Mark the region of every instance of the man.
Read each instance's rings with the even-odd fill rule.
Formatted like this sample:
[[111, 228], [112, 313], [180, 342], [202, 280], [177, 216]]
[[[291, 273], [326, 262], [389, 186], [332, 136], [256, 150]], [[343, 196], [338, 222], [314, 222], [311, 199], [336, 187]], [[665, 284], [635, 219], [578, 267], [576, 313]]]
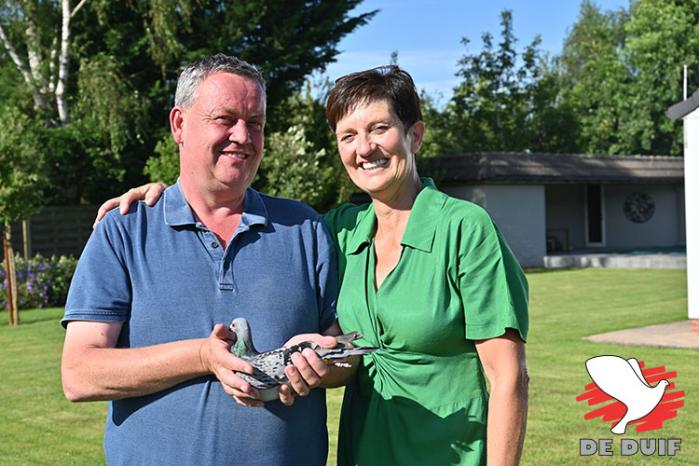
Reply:
[[[175, 105], [170, 114], [171, 133], [180, 151], [180, 177], [177, 184], [169, 188], [154, 209], [138, 204], [127, 217], [111, 213], [98, 225], [83, 253], [70, 288], [63, 324], [67, 328], [62, 363], [63, 390], [70, 400], [111, 400], [105, 431], [105, 452], [108, 464], [266, 464], [326, 464], [327, 440], [324, 390], [308, 390], [322, 379], [331, 383], [333, 375], [314, 354], [294, 355], [294, 365], [285, 370], [294, 389], [305, 396], [289, 408], [278, 402], [267, 403], [263, 409], [248, 409], [238, 405], [261, 406], [256, 391], [233, 371], [252, 372], [251, 365], [229, 353], [231, 335], [223, 323], [242, 316], [250, 322], [256, 347], [262, 350], [277, 348], [296, 334], [304, 334], [293, 340], [312, 339], [325, 346], [333, 346], [336, 340], [330, 336], [338, 333], [334, 310], [337, 287], [336, 266], [331, 241], [317, 213], [299, 202], [268, 197], [249, 188], [260, 163], [264, 145], [265, 83], [257, 70], [246, 62], [220, 54], [200, 60], [185, 68], [178, 80]], [[279, 396], [284, 404], [292, 405], [295, 393], [284, 385]]]

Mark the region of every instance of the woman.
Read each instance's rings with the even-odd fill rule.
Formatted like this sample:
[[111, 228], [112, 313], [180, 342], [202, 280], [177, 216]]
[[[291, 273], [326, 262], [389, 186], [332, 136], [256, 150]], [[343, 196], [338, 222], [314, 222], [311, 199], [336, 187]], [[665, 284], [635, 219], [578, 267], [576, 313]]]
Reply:
[[339, 465], [486, 464], [515, 464], [519, 462], [526, 424], [527, 380], [523, 343], [528, 331], [526, 279], [506, 243], [485, 211], [476, 205], [441, 194], [430, 179], [418, 177], [415, 158], [425, 132], [417, 93], [410, 75], [395, 65], [354, 73], [338, 79], [327, 100], [327, 118], [336, 135], [340, 157], [352, 181], [371, 197], [371, 203], [358, 206], [346, 204], [328, 213], [325, 218], [339, 248], [342, 284], [337, 311], [342, 331], [358, 331], [365, 337], [361, 344], [381, 347], [381, 351], [365, 356], [355, 381], [346, 387], [341, 419], [338, 458]]

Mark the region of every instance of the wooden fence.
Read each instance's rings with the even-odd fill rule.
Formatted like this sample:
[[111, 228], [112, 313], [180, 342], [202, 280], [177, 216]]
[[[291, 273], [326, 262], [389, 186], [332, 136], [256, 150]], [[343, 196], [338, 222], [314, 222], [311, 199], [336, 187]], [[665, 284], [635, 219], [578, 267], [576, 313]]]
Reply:
[[[69, 206], [65, 207], [48, 207], [41, 212], [33, 216], [26, 222], [17, 223], [12, 225], [13, 247], [16, 253], [30, 257], [38, 253], [45, 256], [58, 255], [71, 255], [75, 257], [79, 257], [92, 231], [92, 227], [97, 210], [97, 206]], [[2, 227], [0, 224], [0, 233], [5, 234]]]

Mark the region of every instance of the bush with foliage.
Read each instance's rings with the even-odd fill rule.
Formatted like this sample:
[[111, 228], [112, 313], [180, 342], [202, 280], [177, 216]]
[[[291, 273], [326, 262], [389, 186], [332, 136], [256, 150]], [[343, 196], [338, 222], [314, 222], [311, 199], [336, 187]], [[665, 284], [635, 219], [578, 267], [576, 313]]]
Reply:
[[[16, 262], [18, 289], [18, 305], [19, 309], [41, 308], [64, 305], [67, 297], [68, 290], [77, 262], [76, 258], [63, 256], [46, 258], [41, 255], [37, 255], [27, 260], [17, 255]], [[4, 309], [7, 305], [5, 289], [6, 285], [4, 263], [0, 268], [0, 280], [2, 284], [2, 293], [0, 297], [0, 304]]]
[[312, 147], [312, 143], [307, 139], [305, 129], [299, 125], [294, 125], [285, 132], [272, 133], [267, 138], [266, 154], [262, 162], [262, 167], [266, 182], [266, 193], [272, 195], [299, 200], [318, 208], [320, 201], [326, 197], [326, 191], [330, 186], [334, 177], [331, 167], [323, 166], [322, 161], [326, 156], [325, 149], [316, 150]]
[[154, 150], [155, 154], [148, 159], [144, 170], [144, 174], [149, 175], [150, 181], [159, 182], [163, 182], [169, 185], [175, 183], [179, 175], [179, 149], [172, 136], [168, 133], [157, 143]]

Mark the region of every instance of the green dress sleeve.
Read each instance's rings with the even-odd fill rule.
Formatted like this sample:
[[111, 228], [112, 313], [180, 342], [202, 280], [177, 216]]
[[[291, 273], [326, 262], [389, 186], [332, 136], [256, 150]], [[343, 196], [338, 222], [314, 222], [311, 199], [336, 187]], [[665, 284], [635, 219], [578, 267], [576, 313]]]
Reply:
[[458, 261], [458, 277], [466, 324], [466, 339], [479, 340], [502, 336], [507, 328], [517, 329], [522, 340], [526, 342], [528, 330], [528, 286], [526, 278], [520, 266], [499, 230], [490, 217], [482, 208], [476, 208], [470, 217], [462, 220], [460, 229], [461, 239]]

